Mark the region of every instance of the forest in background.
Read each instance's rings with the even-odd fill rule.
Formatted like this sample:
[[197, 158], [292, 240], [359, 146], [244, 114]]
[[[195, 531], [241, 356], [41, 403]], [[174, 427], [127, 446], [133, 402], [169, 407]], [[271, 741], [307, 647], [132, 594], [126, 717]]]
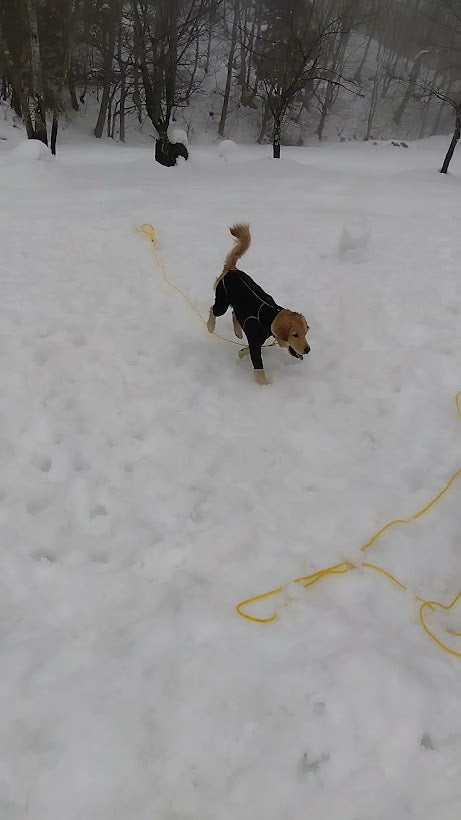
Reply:
[[421, 138], [453, 129], [452, 153], [461, 133], [461, 0], [0, 0], [0, 100], [23, 122], [28, 136], [46, 142], [55, 154], [62, 118], [80, 110], [90, 96], [96, 104], [92, 128], [95, 138], [109, 137], [126, 142], [128, 126], [149, 123], [156, 141], [156, 158], [165, 164], [174, 164], [177, 154], [171, 128], [177, 122], [187, 131], [197, 132], [197, 124], [189, 113], [200, 107], [202, 128], [219, 138], [227, 137], [236, 118], [252, 120], [255, 140], [273, 143], [274, 156], [279, 156], [281, 144], [302, 144], [306, 137], [350, 139], [353, 111], [360, 110], [352, 137], [365, 140], [404, 135]]

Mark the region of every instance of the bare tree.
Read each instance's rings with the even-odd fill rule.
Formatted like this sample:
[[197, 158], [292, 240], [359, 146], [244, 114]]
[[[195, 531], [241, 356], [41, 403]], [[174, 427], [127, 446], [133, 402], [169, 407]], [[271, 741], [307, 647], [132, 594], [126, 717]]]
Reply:
[[27, 18], [30, 43], [32, 93], [34, 105], [34, 137], [48, 145], [45, 102], [45, 95], [40, 48], [40, 41], [37, 10], [34, 0], [25, 0], [25, 7]]
[[113, 64], [117, 34], [122, 8], [123, 0], [110, 0], [110, 5], [103, 6], [101, 12], [104, 16], [103, 21], [104, 56], [103, 63], [103, 88], [97, 122], [94, 130], [94, 134], [97, 138], [101, 138], [103, 133], [111, 94], [111, 86], [113, 78]]
[[35, 138], [35, 132], [29, 107], [28, 96], [21, 70], [20, 61], [20, 55], [23, 48], [23, 34], [21, 30], [20, 21], [16, 20], [16, 26], [14, 26], [11, 16], [8, 20], [7, 8], [0, 9], [0, 53], [5, 65], [7, 81], [12, 85], [12, 105], [18, 115], [22, 117], [24, 121], [28, 138]]
[[233, 70], [233, 65], [237, 41], [238, 28], [240, 11], [240, 0], [234, 0], [232, 31], [228, 57], [227, 74], [223, 103], [220, 120], [218, 128], [218, 134], [223, 137], [228, 112]]
[[305, 89], [318, 80], [327, 80], [332, 85], [341, 85], [349, 90], [353, 90], [353, 83], [345, 79], [339, 71], [333, 67], [330, 58], [336, 38], [345, 35], [352, 25], [351, 9], [358, 6], [353, 0], [344, 5], [328, 0], [266, 0], [266, 25], [255, 39], [254, 60], [263, 91], [262, 96], [273, 120], [272, 142], [274, 158], [279, 158], [282, 126], [290, 107], [305, 94]]
[[[60, 113], [63, 105], [62, 98], [64, 88], [68, 82], [71, 67], [72, 55], [79, 38], [79, 28], [87, 0], [70, 0], [68, 7], [68, 16], [62, 20], [62, 47], [56, 52], [56, 66], [55, 70], [56, 82], [52, 92], [49, 96], [52, 101], [53, 116], [50, 145], [51, 151], [55, 156]], [[79, 110], [74, 88], [75, 101], [73, 108]]]
[[137, 43], [140, 70], [144, 92], [146, 110], [157, 134], [155, 154], [157, 161], [168, 166], [176, 164], [177, 155], [188, 156], [185, 146], [171, 145], [168, 135], [168, 130], [173, 109], [183, 102], [185, 88], [179, 88], [179, 81], [183, 73], [182, 68], [191, 59], [190, 48], [194, 43], [199, 31], [209, 17], [209, 4], [216, 0], [132, 0], [133, 21]]
[[423, 91], [424, 97], [439, 100], [442, 105], [446, 104], [452, 108], [454, 114], [455, 122], [454, 132], [441, 168], [439, 172], [446, 175], [457, 145], [461, 137], [461, 82], [458, 82], [458, 94], [449, 94], [441, 88], [434, 86], [426, 86]]
[[325, 78], [327, 79], [324, 96], [321, 102], [321, 116], [317, 131], [318, 139], [322, 140], [327, 117], [338, 95], [340, 87], [336, 80], [340, 76], [344, 76], [346, 51], [350, 35], [350, 29], [346, 28], [340, 31], [336, 37], [332, 39], [332, 46], [333, 50], [330, 60], [330, 66], [325, 72]]

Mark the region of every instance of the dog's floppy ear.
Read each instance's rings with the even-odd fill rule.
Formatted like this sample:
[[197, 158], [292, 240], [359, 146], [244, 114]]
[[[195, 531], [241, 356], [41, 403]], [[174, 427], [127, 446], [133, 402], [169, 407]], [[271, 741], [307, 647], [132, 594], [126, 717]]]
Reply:
[[278, 340], [284, 342], [288, 342], [289, 337], [290, 333], [291, 322], [290, 315], [290, 311], [284, 310], [278, 314], [274, 320], [272, 327], [274, 334]]

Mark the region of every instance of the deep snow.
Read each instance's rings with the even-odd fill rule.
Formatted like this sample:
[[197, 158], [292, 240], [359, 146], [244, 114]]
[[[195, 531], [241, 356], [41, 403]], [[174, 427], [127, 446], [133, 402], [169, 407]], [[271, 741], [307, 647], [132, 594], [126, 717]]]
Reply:
[[[4, 820], [359, 820], [458, 820], [461, 797], [461, 661], [440, 651], [420, 628], [414, 594], [449, 602], [461, 586], [459, 483], [421, 521], [388, 532], [367, 556], [397, 575], [411, 589], [407, 595], [383, 578], [361, 570], [300, 591], [274, 624], [255, 625], [237, 617], [235, 603], [340, 560], [361, 560], [357, 548], [386, 521], [415, 512], [438, 491], [461, 462], [461, 429], [453, 398], [461, 386], [460, 157], [447, 178], [436, 173], [448, 140], [436, 138], [401, 151], [380, 143], [284, 149], [280, 162], [271, 161], [269, 147], [238, 148], [225, 162], [215, 147], [192, 147], [190, 161], [170, 170], [152, 163], [152, 148], [130, 148], [83, 139], [63, 146], [58, 161], [34, 161], [29, 151], [11, 152], [11, 140], [0, 142], [1, 378], [1, 532], [0, 817]], [[238, 362], [236, 349], [209, 336], [184, 302], [163, 283], [147, 242], [135, 234], [134, 225], [153, 222], [169, 275], [206, 314], [214, 281], [230, 242], [227, 225], [248, 218], [254, 242], [242, 266], [281, 303], [307, 313], [313, 352], [300, 364], [275, 348], [264, 355], [271, 388], [254, 385], [248, 359]], [[359, 257], [346, 255], [340, 241], [359, 223], [368, 226]], [[229, 316], [216, 329], [231, 336]], [[461, 629], [459, 606], [449, 624]]]

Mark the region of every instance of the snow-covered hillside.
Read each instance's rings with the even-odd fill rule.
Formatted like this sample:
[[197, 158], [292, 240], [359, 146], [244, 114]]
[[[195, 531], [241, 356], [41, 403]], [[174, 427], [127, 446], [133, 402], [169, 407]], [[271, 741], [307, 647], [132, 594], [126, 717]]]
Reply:
[[[235, 612], [237, 602], [339, 561], [363, 562], [359, 547], [385, 522], [413, 514], [438, 492], [461, 463], [461, 427], [453, 397], [461, 386], [460, 157], [446, 178], [437, 173], [448, 141], [439, 137], [399, 150], [381, 142], [284, 149], [281, 161], [273, 162], [268, 147], [239, 148], [224, 160], [213, 145], [192, 148], [190, 161], [168, 170], [153, 162], [152, 147], [97, 143], [68, 129], [57, 160], [32, 159], [31, 149], [12, 150], [17, 131], [8, 125], [8, 139], [0, 141], [0, 254], [2, 342], [0, 408], [0, 604], [2, 672], [0, 678], [0, 817], [4, 820], [171, 820], [455, 820], [459, 817], [461, 732], [460, 687], [461, 659], [445, 654], [421, 629], [415, 595], [449, 604], [461, 585], [458, 481], [430, 512], [409, 526], [389, 530], [366, 555], [409, 586], [407, 594], [379, 574], [359, 570], [304, 590], [298, 586], [274, 623], [260, 625], [243, 620]], [[241, 265], [282, 304], [307, 313], [313, 352], [300, 364], [275, 347], [264, 354], [271, 387], [255, 386], [248, 360], [238, 361], [237, 348], [211, 337], [181, 297], [163, 283], [148, 242], [133, 230], [144, 221], [155, 225], [168, 275], [206, 315], [214, 279], [231, 244], [227, 226], [238, 220], [250, 221], [254, 243]], [[460, 605], [446, 616], [430, 611], [427, 619], [437, 636], [461, 631]], [[265, 617], [281, 599], [252, 605], [251, 613]], [[232, 337], [230, 316], [216, 330]]]

